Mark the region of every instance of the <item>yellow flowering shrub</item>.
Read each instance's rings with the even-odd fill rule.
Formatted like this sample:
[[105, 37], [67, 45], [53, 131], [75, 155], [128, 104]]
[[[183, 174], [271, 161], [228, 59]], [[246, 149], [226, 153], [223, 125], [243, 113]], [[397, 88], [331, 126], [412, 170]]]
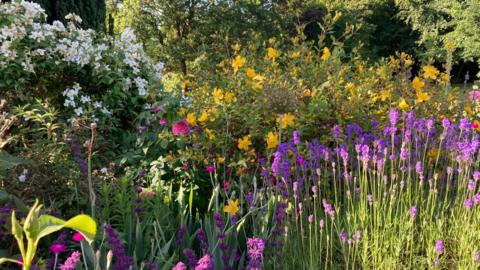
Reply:
[[221, 62], [200, 64], [193, 75], [188, 78], [188, 104], [178, 113], [201, 132], [193, 138], [205, 151], [204, 155], [215, 152], [234, 159], [254, 158], [256, 152], [266, 150], [274, 151], [278, 144], [290, 140], [293, 130], [298, 129], [305, 138], [320, 134], [329, 140], [332, 126], [337, 123], [361, 122], [366, 125], [365, 119], [384, 118], [393, 106], [402, 111], [414, 110], [421, 116], [458, 116], [462, 113], [457, 109], [459, 102], [456, 97], [459, 90], [450, 86], [448, 74], [441, 71], [431, 64], [421, 67], [417, 75], [411, 73], [415, 62], [409, 54], [399, 53], [373, 65], [356, 57], [347, 61], [343, 48], [339, 46], [318, 45], [306, 41], [300, 36], [291, 37], [288, 47], [274, 39], [263, 41], [256, 34], [254, 39], [248, 46], [242, 47], [237, 44], [231, 44], [229, 52]]

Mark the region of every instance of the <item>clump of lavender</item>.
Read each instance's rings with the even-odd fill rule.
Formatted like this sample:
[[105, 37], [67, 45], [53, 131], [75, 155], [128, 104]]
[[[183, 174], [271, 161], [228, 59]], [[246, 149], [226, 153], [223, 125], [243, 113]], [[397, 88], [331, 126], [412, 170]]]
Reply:
[[442, 255], [444, 252], [444, 244], [443, 240], [436, 240], [435, 247], [435, 251], [440, 255]]
[[77, 251], [75, 251], [71, 253], [71, 254], [64, 263], [65, 264], [60, 265], [59, 268], [61, 270], [75, 270], [76, 268], [77, 263], [80, 261], [81, 253]]
[[75, 160], [78, 166], [83, 178], [86, 179], [88, 178], [88, 166], [87, 162], [84, 158], [80, 149], [80, 146], [72, 139], [69, 140], [72, 153]]
[[263, 254], [265, 247], [264, 241], [262, 239], [258, 238], [248, 238], [247, 241], [247, 249], [248, 265], [248, 269], [253, 270], [257, 270], [262, 269], [263, 259]]
[[187, 265], [192, 268], [196, 266], [197, 262], [197, 256], [194, 251], [190, 248], [187, 248], [183, 250], [183, 254], [184, 254], [187, 260]]
[[136, 197], [133, 201], [134, 205], [135, 205], [134, 212], [138, 214], [142, 213], [144, 210], [143, 206], [142, 208], [141, 205], [141, 200], [140, 195], [142, 192], [142, 185], [144, 181], [145, 173], [146, 175], [146, 171], [147, 170], [143, 169], [141, 170], [140, 170], [136, 183], [135, 191], [136, 193]]
[[104, 226], [106, 237], [107, 243], [109, 244], [114, 257], [116, 258], [113, 268], [115, 270], [128, 270], [130, 267], [135, 268], [133, 258], [127, 256], [120, 240], [117, 233], [109, 224], [105, 224]]
[[202, 228], [198, 228], [196, 232], [196, 237], [200, 242], [200, 246], [204, 253], [208, 250], [208, 245], [205, 232]]
[[186, 227], [182, 227], [178, 230], [177, 235], [177, 237], [176, 242], [177, 246], [182, 246], [184, 242], [184, 238], [187, 231]]

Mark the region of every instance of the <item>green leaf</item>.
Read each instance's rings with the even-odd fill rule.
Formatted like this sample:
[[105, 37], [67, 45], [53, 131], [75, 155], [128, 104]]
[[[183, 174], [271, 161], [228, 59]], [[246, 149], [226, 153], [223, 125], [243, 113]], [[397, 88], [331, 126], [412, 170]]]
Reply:
[[0, 171], [5, 171], [9, 169], [10, 169], [22, 164], [28, 163], [29, 162], [25, 160], [11, 155], [5, 151], [0, 151]]
[[39, 230], [38, 239], [39, 239], [54, 232], [58, 231], [64, 228], [69, 228], [77, 231], [82, 234], [89, 243], [92, 243], [95, 237], [97, 228], [96, 223], [91, 217], [87, 215], [82, 214], [76, 216], [72, 218], [67, 221], [48, 215], [43, 215], [39, 217]]
[[5, 258], [0, 258], [0, 264], [2, 264], [8, 262], [15, 263], [20, 265], [21, 263], [22, 262], [13, 259]]

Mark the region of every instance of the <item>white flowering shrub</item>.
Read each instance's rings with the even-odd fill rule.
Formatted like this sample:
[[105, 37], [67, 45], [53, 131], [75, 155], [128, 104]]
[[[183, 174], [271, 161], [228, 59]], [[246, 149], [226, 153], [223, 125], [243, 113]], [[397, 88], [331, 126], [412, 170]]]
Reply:
[[67, 25], [57, 21], [47, 25], [45, 12], [38, 4], [25, 1], [15, 1], [11, 3], [0, 4], [0, 93], [14, 103], [21, 104], [36, 98], [42, 98], [65, 110], [67, 117], [83, 117], [87, 115], [94, 121], [100, 117], [106, 116], [132, 120], [151, 98], [156, 99], [162, 91], [161, 82], [163, 63], [153, 63], [143, 50], [142, 44], [137, 42], [134, 32], [127, 28], [118, 40], [97, 33], [90, 29], [85, 30], [76, 26], [81, 22], [81, 18], [73, 14], [66, 15]]

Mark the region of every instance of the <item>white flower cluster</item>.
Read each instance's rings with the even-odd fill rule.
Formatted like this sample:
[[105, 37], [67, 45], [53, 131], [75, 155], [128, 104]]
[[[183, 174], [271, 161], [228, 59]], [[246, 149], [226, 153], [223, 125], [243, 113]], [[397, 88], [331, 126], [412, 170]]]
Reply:
[[124, 90], [128, 90], [133, 87], [137, 88], [139, 96], [144, 96], [148, 93], [149, 78], [162, 79], [164, 63], [153, 64], [151, 59], [144, 52], [142, 44], [138, 42], [134, 33], [130, 28], [126, 28], [119, 40], [114, 40], [110, 37], [98, 37], [92, 29], [84, 30], [75, 25], [81, 22], [81, 18], [74, 14], [68, 14], [65, 18], [69, 21], [66, 26], [57, 20], [51, 24], [44, 23], [46, 15], [43, 9], [38, 4], [25, 1], [15, 1], [0, 5], [0, 17], [11, 18], [13, 20], [7, 20], [3, 22], [12, 22], [7, 24], [0, 23], [0, 70], [12, 63], [20, 63], [24, 70], [30, 73], [34, 73], [38, 63], [47, 60], [53, 60], [58, 65], [65, 65], [75, 64], [81, 66], [93, 66], [95, 74], [99, 75], [106, 71], [113, 71], [123, 77], [123, 82], [131, 82], [124, 85]]
[[91, 113], [91, 117], [93, 122], [98, 122], [98, 118], [96, 117], [96, 113], [100, 113], [104, 115], [109, 115], [112, 113], [103, 104], [101, 101], [92, 101], [91, 97], [87, 95], [83, 95], [81, 92], [82, 89], [78, 83], [76, 83], [70, 88], [67, 89], [62, 93], [65, 98], [64, 106], [67, 108], [71, 108], [77, 117], [80, 117]]

